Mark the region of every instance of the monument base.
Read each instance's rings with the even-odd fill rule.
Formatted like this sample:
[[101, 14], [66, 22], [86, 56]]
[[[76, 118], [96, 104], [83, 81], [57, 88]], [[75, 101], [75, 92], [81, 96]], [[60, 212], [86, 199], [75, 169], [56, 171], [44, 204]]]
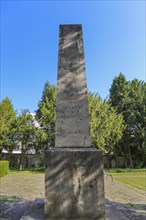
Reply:
[[78, 148], [51, 148], [46, 152], [45, 165], [46, 163], [45, 178], [45, 219], [48, 220], [105, 220], [104, 194], [104, 179], [103, 175], [102, 152], [92, 147], [84, 148], [86, 147], [80, 147]]

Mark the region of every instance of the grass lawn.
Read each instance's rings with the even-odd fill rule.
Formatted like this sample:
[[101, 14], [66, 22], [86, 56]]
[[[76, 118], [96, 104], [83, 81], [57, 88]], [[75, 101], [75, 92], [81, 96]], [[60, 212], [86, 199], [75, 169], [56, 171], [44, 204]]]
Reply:
[[[16, 170], [12, 170], [5, 176], [0, 178], [0, 184], [1, 192], [0, 199], [1, 204], [5, 204], [11, 212], [11, 208], [9, 209], [9, 202], [15, 203], [14, 206], [14, 210], [16, 210], [18, 206], [17, 206], [19, 199], [21, 199], [33, 202], [37, 198], [45, 198], [45, 189], [44, 172], [44, 168], [40, 169], [26, 169], [22, 171]], [[125, 217], [131, 219], [144, 219], [143, 217], [145, 214], [145, 198], [144, 191], [137, 189], [133, 187], [127, 187], [127, 185], [119, 181], [111, 181], [111, 178], [105, 178], [105, 195], [106, 201], [112, 201], [114, 206], [118, 207], [119, 211], [125, 213]], [[115, 179], [115, 174], [118, 175], [124, 174], [122, 172], [120, 173], [112, 173]], [[23, 204], [21, 201], [20, 212], [21, 212]], [[5, 219], [12, 219], [12, 211], [10, 218], [2, 218]], [[37, 207], [35, 206], [34, 213]], [[9, 212], [6, 212], [6, 216], [7, 214]]]
[[[135, 187], [139, 189], [145, 190], [146, 192], [146, 169], [105, 169], [106, 173], [108, 173], [112, 174], [113, 178], [114, 179], [121, 182]], [[9, 173], [14, 174], [44, 174], [44, 167], [40, 168], [35, 168], [27, 169], [19, 170], [13, 169], [15, 170], [10, 170]]]
[[130, 169], [110, 169], [105, 171], [108, 172], [112, 174], [113, 178], [114, 179], [123, 183], [128, 184], [135, 187], [139, 189], [145, 190], [146, 192], [146, 170], [142, 169], [132, 169], [134, 170]]
[[25, 168], [21, 170], [17, 169], [10, 169], [8, 173], [16, 174], [14, 173], [23, 174], [42, 174], [40, 173], [44, 174], [45, 170], [45, 168], [43, 167], [39, 167], [41, 168], [28, 168], [30, 169], [26, 168], [25, 170]]
[[139, 189], [142, 189], [146, 191], [146, 182], [145, 177], [114, 177], [114, 179], [115, 179], [126, 184], [128, 184], [135, 187]]

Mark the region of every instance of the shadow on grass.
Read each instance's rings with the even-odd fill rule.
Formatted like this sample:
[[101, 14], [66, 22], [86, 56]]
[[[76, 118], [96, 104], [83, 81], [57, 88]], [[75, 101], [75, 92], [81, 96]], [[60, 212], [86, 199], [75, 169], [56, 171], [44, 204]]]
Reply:
[[[38, 198], [33, 201], [25, 200], [22, 198], [6, 196], [0, 196], [0, 209], [1, 207], [0, 219], [15, 220], [22, 220], [26, 219], [37, 220], [43, 220], [45, 219], [44, 214], [44, 199], [42, 198]], [[146, 211], [143, 211], [146, 209], [146, 205], [144, 204], [125, 204], [109, 201], [111, 200], [106, 199], [105, 201], [106, 211], [106, 219], [111, 220], [115, 219], [118, 220], [129, 220], [127, 219], [134, 220], [145, 220], [146, 218]]]

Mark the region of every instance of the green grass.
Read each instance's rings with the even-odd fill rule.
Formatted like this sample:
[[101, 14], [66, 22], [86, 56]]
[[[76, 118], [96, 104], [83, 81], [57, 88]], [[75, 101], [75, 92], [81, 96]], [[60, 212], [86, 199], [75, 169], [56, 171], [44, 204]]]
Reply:
[[115, 180], [116, 178], [116, 180], [121, 182], [135, 187], [139, 189], [145, 190], [146, 192], [146, 182], [145, 177], [128, 177], [130, 178], [126, 177], [128, 178], [124, 177], [114, 177]]
[[133, 173], [143, 173], [141, 172], [146, 173], [146, 169], [145, 168], [137, 169], [121, 168], [123, 169], [119, 168], [114, 168], [116, 169], [105, 169], [105, 171], [111, 173], [111, 174], [116, 173], [130, 173], [128, 174]]
[[107, 169], [109, 170], [104, 170], [108, 173], [112, 174], [113, 178], [114, 179], [121, 182], [135, 187], [139, 189], [145, 190], [146, 192], [146, 170], [144, 169]]
[[44, 173], [45, 169], [44, 167], [39, 167], [41, 168], [23, 168], [22, 170], [11, 168], [9, 171], [9, 173], [16, 173], [25, 174], [29, 174], [32, 173], [30, 174], [34, 173], [32, 174]]
[[[113, 178], [114, 179], [121, 182], [135, 187], [139, 189], [146, 190], [146, 170], [144, 169], [109, 169], [104, 170], [108, 173], [112, 174]], [[9, 173], [14, 174], [12, 173], [29, 174], [35, 174], [44, 173], [44, 167], [40, 168], [35, 168], [19, 170], [15, 169], [9, 171]]]
[[129, 172], [115, 173], [110, 173], [114, 176], [112, 177], [116, 176], [114, 177], [122, 177], [120, 176], [125, 177], [129, 177], [136, 176], [136, 177], [140, 176], [138, 177], [142, 176], [146, 176], [146, 172], [143, 171], [139, 172], [140, 171], [136, 172], [135, 171], [133, 172]]
[[14, 196], [2, 196], [1, 195], [0, 200], [6, 201], [10, 200], [8, 201], [16, 199], [18, 197]]

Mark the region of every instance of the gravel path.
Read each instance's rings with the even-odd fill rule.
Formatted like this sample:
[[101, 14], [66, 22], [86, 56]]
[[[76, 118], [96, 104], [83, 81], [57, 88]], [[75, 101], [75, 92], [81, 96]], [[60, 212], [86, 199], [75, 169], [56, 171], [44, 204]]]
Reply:
[[[1, 209], [0, 220], [28, 220], [32, 219], [37, 220], [44, 220], [44, 174], [32, 174], [26, 173], [28, 174], [15, 173], [11, 173], [6, 176], [0, 179], [0, 201]], [[105, 177], [105, 186], [106, 216], [106, 220], [146, 220], [146, 192], [142, 190], [137, 189], [131, 186], [121, 183], [115, 180], [113, 182], [110, 176]]]

